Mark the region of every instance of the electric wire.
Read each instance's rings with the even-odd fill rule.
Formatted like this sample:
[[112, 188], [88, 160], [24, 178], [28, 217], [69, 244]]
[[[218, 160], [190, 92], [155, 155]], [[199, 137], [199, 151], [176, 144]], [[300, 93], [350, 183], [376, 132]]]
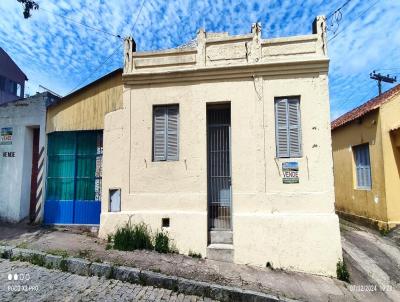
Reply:
[[[87, 77], [72, 89], [68, 94], [70, 94], [92, 77], [97, 71], [101, 68], [119, 51], [123, 44], [122, 42], [121, 44], [119, 44], [109, 56], [101, 63], [90, 73], [88, 77]], [[135, 27], [143, 8], [145, 1], [146, 0], [143, 0], [139, 9], [139, 11], [137, 15], [133, 25], [130, 31], [132, 34]]]
[[326, 18], [328, 19], [330, 18], [337, 13], [342, 10], [345, 6], [349, 4], [352, 0], [347, 0], [344, 4], [330, 13], [328, 14]]
[[120, 35], [118, 34], [114, 34], [106, 31], [102, 29], [96, 28], [92, 26], [82, 23], [73, 19], [69, 17], [64, 16], [55, 12], [45, 9], [41, 7], [40, 6], [40, 10], [45, 11], [45, 12], [62, 18], [70, 22], [77, 24], [95, 31], [100, 32], [106, 35], [112, 36], [116, 38], [122, 39]]
[[[363, 16], [364, 15], [380, 1], [378, 0], [376, 1], [365, 10], [356, 17], [353, 21], [356, 19], [357, 19]], [[332, 37], [327, 41], [329, 42], [333, 40], [340, 34], [345, 31], [348, 27], [349, 26], [345, 27], [341, 30], [336, 32], [333, 37]]]

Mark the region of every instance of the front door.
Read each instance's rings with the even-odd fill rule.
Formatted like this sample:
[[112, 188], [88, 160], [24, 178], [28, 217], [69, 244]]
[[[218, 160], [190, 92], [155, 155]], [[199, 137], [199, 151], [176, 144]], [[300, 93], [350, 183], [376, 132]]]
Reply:
[[230, 105], [221, 105], [219, 106], [210, 106], [207, 110], [207, 157], [208, 165], [208, 208], [209, 226], [210, 230], [231, 230], [231, 198], [232, 194], [231, 187], [231, 163], [230, 140], [231, 127], [230, 116]]

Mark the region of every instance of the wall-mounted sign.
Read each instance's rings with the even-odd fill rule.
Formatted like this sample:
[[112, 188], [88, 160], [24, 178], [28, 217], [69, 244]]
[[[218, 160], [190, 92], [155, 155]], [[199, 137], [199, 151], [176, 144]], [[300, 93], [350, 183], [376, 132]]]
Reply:
[[283, 182], [284, 184], [288, 184], [299, 183], [299, 178], [298, 173], [299, 171], [298, 162], [283, 162], [282, 165], [283, 178]]
[[3, 127], [5, 128], [1, 128], [0, 133], [0, 145], [11, 145], [12, 143], [13, 132], [13, 128], [11, 127]]
[[15, 152], [3, 152], [2, 155], [4, 157], [15, 157]]

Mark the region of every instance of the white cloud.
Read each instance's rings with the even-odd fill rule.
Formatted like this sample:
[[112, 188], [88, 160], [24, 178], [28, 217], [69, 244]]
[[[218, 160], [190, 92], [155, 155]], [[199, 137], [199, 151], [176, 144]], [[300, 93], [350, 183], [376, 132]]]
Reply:
[[[205, 0], [201, 1], [177, 0], [146, 0], [133, 33], [131, 29], [143, 0], [86, 1], [82, 0], [61, 1], [37, 0], [40, 6], [39, 11], [33, 11], [33, 16], [27, 20], [22, 17], [22, 6], [14, 0], [3, 0], [0, 4], [0, 44], [25, 72], [30, 80], [29, 86], [34, 87], [35, 83], [39, 83], [61, 94], [68, 93], [91, 74], [97, 67], [102, 66], [86, 83], [122, 65], [122, 49], [104, 66], [99, 65], [123, 42], [118, 39], [69, 21], [53, 14], [58, 14], [104, 31], [124, 36], [133, 34], [139, 51], [174, 47], [194, 38], [199, 27], [204, 27], [209, 31], [226, 31], [232, 34], [248, 33], [252, 22], [258, 21], [262, 22], [263, 38], [304, 34], [310, 33], [312, 20], [319, 14], [328, 14], [345, 2], [316, 0], [300, 1], [291, 0], [279, 1], [259, 1], [253, 0], [241, 1]], [[345, 29], [336, 38], [329, 42], [330, 70], [330, 92], [333, 118], [376, 94], [375, 84], [367, 75], [374, 69], [400, 67], [400, 57], [398, 51], [400, 44], [400, 33], [397, 29], [400, 25], [400, 1], [382, 0], [366, 11], [377, 0], [352, 0], [342, 11], [343, 17], [340, 23], [339, 31]]]

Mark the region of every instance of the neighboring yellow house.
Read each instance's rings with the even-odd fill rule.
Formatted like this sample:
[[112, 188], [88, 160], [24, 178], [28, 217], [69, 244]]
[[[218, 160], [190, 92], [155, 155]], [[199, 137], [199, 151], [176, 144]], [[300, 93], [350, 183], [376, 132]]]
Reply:
[[254, 24], [250, 34], [231, 36], [226, 33], [207, 33], [200, 29], [195, 42], [181, 48], [152, 52], [135, 52], [132, 38], [125, 41], [123, 83], [123, 109], [108, 113], [105, 118], [104, 139], [103, 191], [100, 236], [105, 237], [127, 221], [148, 223], [153, 230], [162, 228], [168, 231], [180, 252], [187, 254], [190, 250], [212, 259], [264, 266], [269, 262], [274, 267], [334, 276], [336, 272], [336, 264], [342, 257], [338, 218], [334, 210], [334, 200], [328, 86], [328, 59], [324, 17], [318, 17], [313, 25], [313, 34], [286, 38], [262, 39], [260, 24]]
[[400, 223], [400, 84], [349, 112], [332, 122], [332, 139], [334, 166], [336, 200], [335, 204], [338, 214], [349, 219], [374, 225], [380, 228], [391, 228]]

